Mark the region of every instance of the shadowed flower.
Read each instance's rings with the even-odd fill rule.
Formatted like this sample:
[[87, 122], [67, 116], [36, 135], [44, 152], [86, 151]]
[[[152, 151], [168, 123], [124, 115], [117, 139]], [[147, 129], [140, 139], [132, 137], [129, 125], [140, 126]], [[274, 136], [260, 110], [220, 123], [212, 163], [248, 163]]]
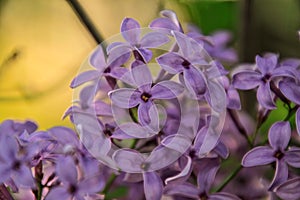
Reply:
[[275, 189], [275, 193], [281, 198], [285, 200], [296, 200], [300, 199], [300, 189], [299, 191], [300, 185], [300, 177], [296, 177], [296, 178], [291, 179], [281, 184], [276, 188]]
[[287, 149], [288, 145], [291, 135], [291, 131], [290, 127], [289, 122], [278, 122], [273, 124], [269, 131], [268, 137], [270, 146], [259, 146], [254, 148], [244, 155], [242, 162], [243, 167], [250, 167], [270, 164], [271, 163], [276, 162], [276, 169], [274, 177], [272, 182], [270, 186], [269, 185], [269, 190], [273, 190], [277, 186], [282, 183], [286, 181], [288, 177], [288, 168], [287, 164], [296, 168], [300, 168], [300, 148], [292, 147]]

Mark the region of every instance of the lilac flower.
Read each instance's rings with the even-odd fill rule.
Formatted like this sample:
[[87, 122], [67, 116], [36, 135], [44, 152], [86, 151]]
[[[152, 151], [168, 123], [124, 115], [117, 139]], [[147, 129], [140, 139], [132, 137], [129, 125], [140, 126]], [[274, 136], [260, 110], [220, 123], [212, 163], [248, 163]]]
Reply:
[[197, 183], [198, 187], [188, 182], [181, 184], [170, 184], [166, 186], [164, 190], [164, 194], [171, 196], [179, 197], [183, 197], [193, 199], [210, 199], [215, 200], [219, 199], [234, 200], [239, 200], [239, 198], [234, 195], [228, 193], [222, 192], [221, 192], [210, 194], [209, 191], [214, 181], [217, 172], [219, 168], [219, 164], [218, 159], [205, 158], [198, 161], [197, 170], [198, 170], [197, 177]]
[[300, 199], [300, 189], [299, 191], [300, 185], [300, 177], [296, 177], [296, 178], [291, 179], [281, 184], [276, 188], [275, 189], [275, 193], [281, 198], [285, 200], [296, 200]]
[[239, 95], [237, 91], [233, 86], [233, 85], [229, 83], [229, 79], [225, 76], [221, 76], [223, 77], [220, 77], [222, 85], [223, 84], [226, 94], [227, 104], [227, 108], [231, 109], [240, 110], [241, 108], [241, 104]]
[[205, 76], [201, 70], [196, 66], [201, 65], [207, 65], [207, 62], [205, 60], [205, 56], [203, 53], [203, 49], [193, 40], [188, 38], [181, 33], [177, 32], [172, 32], [180, 49], [180, 53], [171, 52], [164, 54], [156, 59], [157, 61], [164, 70], [171, 74], [176, 74], [183, 73], [183, 81], [186, 86], [188, 90], [194, 97], [199, 98], [203, 97], [207, 89], [206, 80]]
[[274, 82], [273, 82], [276, 78], [289, 77], [294, 78], [293, 70], [283, 66], [278, 67], [277, 63], [278, 61], [278, 56], [274, 54], [269, 54], [264, 57], [256, 56], [256, 70], [250, 69], [243, 69], [233, 75], [233, 84], [235, 88], [243, 90], [247, 90], [252, 89], [258, 87], [257, 94], [257, 99], [261, 106], [268, 109], [275, 109], [276, 107], [273, 100], [274, 96], [272, 92], [271, 87]]
[[146, 65], [141, 65], [134, 67], [131, 71], [134, 82], [137, 89], [131, 88], [123, 88], [114, 90], [109, 93], [110, 98], [115, 105], [121, 108], [132, 108], [138, 105], [138, 116], [139, 122], [143, 125], [148, 125], [152, 121], [157, 121], [157, 114], [154, 119], [151, 119], [151, 110], [157, 113], [157, 108], [153, 101], [157, 99], [172, 99], [176, 97], [183, 92], [183, 87], [179, 84], [173, 81], [163, 81], [156, 84], [152, 86], [152, 77], [150, 71]]
[[136, 60], [143, 61], [145, 63], [150, 61], [152, 57], [152, 51], [148, 48], [155, 48], [160, 46], [168, 42], [169, 40], [167, 36], [161, 33], [157, 32], [150, 32], [141, 37], [141, 28], [138, 22], [131, 18], [125, 18], [121, 25], [121, 33], [126, 42], [116, 42], [109, 45], [107, 49], [109, 55], [113, 54], [112, 58], [116, 58], [120, 56], [120, 53], [125, 55], [129, 52], [133, 52]]
[[269, 189], [272, 190], [277, 186], [287, 180], [288, 176], [288, 168], [287, 164], [295, 167], [300, 168], [300, 148], [294, 147], [289, 148], [291, 149], [286, 150], [291, 136], [291, 131], [290, 127], [289, 122], [278, 122], [273, 124], [269, 131], [269, 136], [268, 134], [269, 142], [270, 146], [259, 146], [254, 148], [244, 155], [242, 162], [243, 167], [250, 167], [264, 165], [276, 162], [276, 169], [274, 177]]
[[56, 173], [59, 179], [62, 183], [62, 185], [52, 188], [44, 199], [49, 200], [66, 199], [79, 200], [83, 200], [84, 196], [94, 194], [100, 191], [104, 187], [104, 183], [100, 179], [99, 175], [96, 174], [84, 176], [80, 179], [76, 166], [72, 157], [65, 157], [57, 159], [56, 169]]
[[19, 145], [17, 140], [14, 136], [10, 136], [0, 133], [0, 149], [1, 147], [0, 154], [0, 183], [6, 182], [11, 180], [18, 186], [33, 188], [35, 187], [35, 183], [32, 174], [31, 169], [30, 162], [36, 153], [29, 145], [28, 147]]
[[171, 31], [177, 31], [183, 33], [183, 30], [181, 25], [177, 17], [176, 13], [170, 10], [164, 10], [159, 13], [164, 17], [162, 18], [158, 18], [152, 21], [149, 26], [150, 27], [157, 30], [164, 32], [168, 34], [171, 34]]
[[71, 88], [75, 88], [82, 84], [87, 82], [89, 81], [96, 80], [101, 78], [101, 76], [105, 76], [106, 77], [109, 84], [114, 88], [115, 81], [116, 77], [118, 79], [123, 76], [122, 75], [128, 71], [126, 68], [120, 66], [123, 64], [129, 59], [130, 55], [129, 53], [124, 52], [121, 54], [117, 54], [116, 58], [109, 59], [106, 61], [104, 52], [101, 45], [99, 45], [94, 51], [89, 58], [89, 62], [91, 66], [95, 69], [82, 72], [78, 76], [73, 79], [70, 85]]

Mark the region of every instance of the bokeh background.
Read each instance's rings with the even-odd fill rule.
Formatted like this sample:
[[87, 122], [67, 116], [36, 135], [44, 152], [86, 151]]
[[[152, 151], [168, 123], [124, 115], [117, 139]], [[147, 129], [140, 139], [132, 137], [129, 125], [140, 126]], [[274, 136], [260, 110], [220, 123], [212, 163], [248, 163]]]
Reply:
[[[66, 0], [0, 0], [0, 121], [8, 118], [23, 120], [28, 119], [36, 121], [43, 130], [52, 126], [61, 125], [72, 126], [67, 120], [62, 120], [63, 113], [72, 104], [72, 91], [69, 87], [69, 83], [77, 73], [81, 65], [97, 44], [89, 32], [78, 18], [74, 11]], [[171, 9], [175, 11], [182, 22], [191, 22], [199, 26], [206, 35], [220, 29], [227, 29], [233, 32], [232, 45], [237, 49], [241, 62], [253, 62], [256, 54], [271, 51], [279, 54], [283, 57], [300, 57], [300, 45], [296, 31], [300, 29], [300, 0], [168, 0], [81, 0], [80, 3], [103, 38], [108, 38], [119, 32], [121, 20], [125, 17], [132, 17], [138, 20], [143, 26], [147, 26], [150, 21], [159, 15], [159, 11], [163, 9]]]

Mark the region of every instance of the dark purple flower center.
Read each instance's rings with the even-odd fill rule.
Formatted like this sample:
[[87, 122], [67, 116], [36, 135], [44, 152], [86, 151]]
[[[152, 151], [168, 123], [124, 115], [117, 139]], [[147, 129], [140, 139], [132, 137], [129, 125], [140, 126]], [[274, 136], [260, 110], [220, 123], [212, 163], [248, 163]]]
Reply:
[[140, 53], [136, 50], [133, 50], [133, 54], [135, 59], [141, 61], [145, 63], [144, 59]]
[[142, 168], [140, 169], [147, 170], [149, 168], [150, 164], [151, 163], [145, 162], [143, 163], [142, 163], [140, 167]]
[[271, 76], [268, 72], [262, 79], [262, 81], [266, 83], [271, 77]]
[[199, 195], [200, 199], [201, 200], [208, 200], [208, 197], [206, 193], [204, 192]]
[[146, 92], [142, 93], [141, 98], [144, 102], [148, 102], [148, 101], [151, 97], [152, 95], [148, 93], [144, 93]]
[[105, 124], [105, 129], [103, 131], [105, 135], [109, 137], [112, 136], [113, 131], [114, 133], [115, 127], [114, 126], [107, 124]]
[[279, 150], [277, 150], [274, 154], [273, 156], [278, 159], [279, 159], [279, 160], [283, 158], [284, 154], [284, 153]]
[[13, 163], [13, 167], [11, 167], [15, 170], [19, 170], [21, 166], [21, 162], [20, 161], [16, 161]]
[[111, 68], [109, 67], [107, 67], [104, 71], [104, 73], [110, 73], [111, 72]]
[[182, 62], [182, 66], [186, 69], [189, 69], [190, 68], [190, 64], [191, 64], [189, 61], [185, 60]]
[[69, 194], [75, 194], [77, 190], [78, 189], [76, 185], [71, 184], [68, 189]]

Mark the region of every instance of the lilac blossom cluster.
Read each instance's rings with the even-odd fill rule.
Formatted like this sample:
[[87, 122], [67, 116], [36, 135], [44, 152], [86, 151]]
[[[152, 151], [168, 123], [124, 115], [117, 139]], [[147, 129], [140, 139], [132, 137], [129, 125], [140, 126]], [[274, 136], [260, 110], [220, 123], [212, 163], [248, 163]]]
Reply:
[[[98, 46], [88, 58], [89, 69], [83, 69], [71, 83], [71, 87], [78, 93], [73, 105], [64, 113], [76, 127], [76, 131], [65, 127], [54, 127], [44, 131], [38, 130], [38, 126], [32, 121], [20, 122], [9, 120], [3, 121], [0, 125], [0, 199], [74, 200], [93, 199], [144, 199], [148, 200], [175, 199], [223, 200], [281, 198], [285, 200], [300, 200], [300, 178], [299, 174], [300, 158], [299, 136], [300, 132], [300, 59], [287, 59], [279, 62], [279, 55], [271, 53], [255, 57], [255, 63], [239, 65], [230, 72], [227, 69], [237, 63], [237, 55], [233, 48], [228, 47], [231, 37], [227, 31], [217, 32], [210, 36], [203, 35], [197, 28], [189, 26], [185, 32], [175, 13], [169, 10], [161, 11], [162, 17], [152, 21], [147, 28], [142, 28], [135, 19], [125, 18], [121, 25], [121, 36], [113, 41]], [[257, 99], [257, 121], [253, 120], [248, 113], [243, 111], [238, 90], [255, 90]], [[287, 116], [281, 121], [276, 121], [269, 127], [268, 135], [260, 130], [272, 111], [277, 109], [277, 102], [282, 102], [288, 111]], [[119, 188], [125, 188], [125, 194], [114, 197]]]

